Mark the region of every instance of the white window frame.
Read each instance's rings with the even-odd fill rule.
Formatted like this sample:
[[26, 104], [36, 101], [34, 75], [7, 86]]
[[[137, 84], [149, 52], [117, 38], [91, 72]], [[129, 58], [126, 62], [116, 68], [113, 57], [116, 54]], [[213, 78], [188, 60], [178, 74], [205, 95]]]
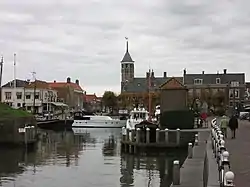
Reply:
[[11, 100], [12, 98], [12, 92], [5, 92], [5, 99], [7, 100]]
[[221, 79], [220, 78], [216, 78], [216, 84], [221, 84]]
[[[229, 92], [229, 98], [232, 99], [234, 98], [239, 99], [240, 97], [240, 90], [238, 89], [230, 89]], [[237, 94], [236, 95], [236, 93], [237, 93]]]
[[194, 79], [194, 85], [202, 85], [203, 83], [203, 79]]
[[231, 81], [231, 82], [230, 86], [233, 87], [239, 87], [239, 82], [237, 81]]

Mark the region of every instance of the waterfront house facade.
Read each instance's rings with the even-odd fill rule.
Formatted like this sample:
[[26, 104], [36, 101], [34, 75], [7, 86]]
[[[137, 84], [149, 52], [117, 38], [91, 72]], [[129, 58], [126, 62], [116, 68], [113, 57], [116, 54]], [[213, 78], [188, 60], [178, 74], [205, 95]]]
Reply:
[[14, 108], [23, 108], [30, 112], [38, 113], [42, 113], [50, 111], [52, 111], [55, 109], [55, 105], [57, 105], [57, 91], [52, 89], [49, 85], [49, 84], [44, 81], [37, 80], [33, 82], [22, 80], [17, 79], [16, 82], [16, 88], [14, 88], [14, 80], [11, 81], [2, 86], [2, 100], [1, 102], [5, 103]]
[[96, 94], [87, 94], [83, 96], [84, 103], [83, 104], [84, 108], [87, 110], [95, 112], [101, 112], [102, 110], [102, 98], [96, 96]]
[[67, 82], [56, 82], [58, 81], [51, 82], [49, 83], [50, 87], [56, 90], [58, 94], [58, 100], [68, 105], [71, 110], [79, 110], [83, 109], [83, 96], [85, 93], [85, 92], [81, 87], [79, 83], [79, 80], [74, 81], [76, 82], [71, 82], [71, 78], [69, 76], [66, 81]]
[[243, 73], [228, 73], [226, 69], [223, 70], [223, 74], [218, 72], [213, 74], [208, 74], [203, 71], [199, 74], [188, 74], [186, 70], [186, 68], [183, 72], [183, 80], [186, 87], [188, 88], [189, 92], [189, 97], [194, 98], [201, 98], [204, 93], [205, 92], [210, 94], [213, 95], [219, 92], [224, 94], [226, 100], [226, 104], [230, 106], [237, 106], [245, 100], [245, 91], [246, 87], [245, 82], [245, 74]]

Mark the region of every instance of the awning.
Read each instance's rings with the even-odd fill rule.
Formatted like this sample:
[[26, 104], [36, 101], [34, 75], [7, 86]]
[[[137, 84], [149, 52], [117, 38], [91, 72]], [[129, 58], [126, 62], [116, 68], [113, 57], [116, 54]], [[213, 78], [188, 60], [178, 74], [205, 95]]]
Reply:
[[61, 102], [51, 102], [51, 104], [52, 104], [59, 107], [68, 107], [68, 105]]

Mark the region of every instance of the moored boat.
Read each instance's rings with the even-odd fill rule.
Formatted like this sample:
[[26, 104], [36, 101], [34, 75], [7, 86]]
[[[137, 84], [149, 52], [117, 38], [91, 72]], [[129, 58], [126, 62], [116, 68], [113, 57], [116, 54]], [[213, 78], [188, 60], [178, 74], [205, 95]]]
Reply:
[[126, 120], [124, 120], [114, 119], [109, 116], [95, 115], [86, 115], [82, 112], [75, 112], [74, 116], [74, 120], [72, 126], [72, 128], [87, 128], [85, 127], [94, 128], [121, 128], [126, 125]]

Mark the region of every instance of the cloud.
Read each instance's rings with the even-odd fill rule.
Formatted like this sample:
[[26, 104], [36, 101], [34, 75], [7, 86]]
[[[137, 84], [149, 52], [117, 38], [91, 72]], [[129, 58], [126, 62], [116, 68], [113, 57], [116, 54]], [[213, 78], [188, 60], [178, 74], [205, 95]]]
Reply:
[[51, 0], [36, 1], [26, 0], [0, 0], [0, 51], [5, 57], [3, 82], [13, 79], [13, 53], [17, 52], [18, 68], [17, 74], [20, 79], [29, 77], [31, 71], [36, 71], [39, 78], [49, 81], [55, 80], [64, 81], [68, 75], [73, 79], [79, 79], [83, 87], [89, 92], [95, 92], [100, 95], [106, 88], [118, 92], [120, 88], [120, 63], [125, 51], [125, 36], [129, 37], [129, 47], [132, 57], [135, 61], [136, 76], [144, 76], [149, 66], [154, 69], [156, 75], [162, 76], [162, 71], [167, 71], [170, 76], [180, 76], [184, 67], [188, 72], [197, 73], [203, 70], [210, 73], [220, 71], [225, 68], [232, 72], [246, 72], [250, 67], [249, 63], [250, 59], [250, 39], [249, 30], [250, 2], [246, 0], [237, 1], [227, 0], [218, 1], [214, 0], [163, 0], [153, 1], [147, 0], [139, 1], [129, 0], [125, 1], [119, 0], [63, 0], [59, 1]]

